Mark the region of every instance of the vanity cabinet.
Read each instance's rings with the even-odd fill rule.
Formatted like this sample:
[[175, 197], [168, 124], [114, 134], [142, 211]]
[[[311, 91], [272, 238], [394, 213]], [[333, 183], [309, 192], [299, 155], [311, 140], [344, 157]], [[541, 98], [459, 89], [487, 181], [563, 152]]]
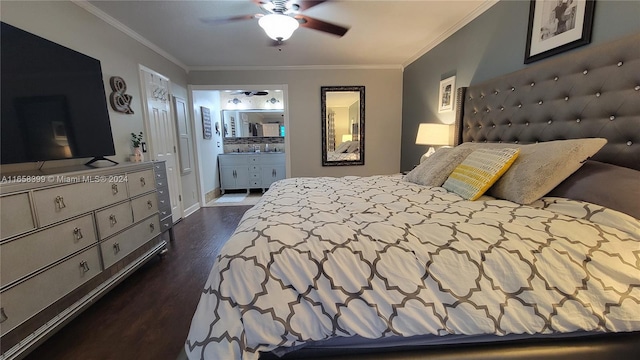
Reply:
[[221, 191], [224, 195], [225, 190], [240, 189], [246, 189], [247, 193], [251, 189], [262, 189], [263, 193], [273, 182], [285, 178], [286, 174], [285, 157], [285, 153], [232, 153], [218, 155], [219, 168], [220, 172]]
[[[171, 225], [161, 226], [163, 219], [171, 218], [170, 205], [168, 215], [160, 216], [160, 209], [167, 210], [158, 202], [169, 194], [159, 194], [160, 190], [167, 191], [166, 187], [158, 187], [159, 179], [167, 179], [163, 162], [148, 162], [93, 169], [84, 167], [56, 174], [21, 174], [15, 178], [22, 182], [3, 182], [0, 186], [1, 227], [0, 252], [0, 347], [2, 360], [19, 358], [32, 347], [41, 342], [155, 255], [165, 251]], [[5, 178], [12, 179], [10, 175], [2, 174]]]

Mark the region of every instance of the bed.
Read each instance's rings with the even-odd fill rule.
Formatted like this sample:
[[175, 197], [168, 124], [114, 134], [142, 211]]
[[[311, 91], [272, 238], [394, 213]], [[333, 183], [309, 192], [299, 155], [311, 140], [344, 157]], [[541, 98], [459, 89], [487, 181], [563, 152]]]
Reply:
[[[235, 359], [312, 358], [320, 354], [364, 358], [534, 358], [538, 355], [550, 358], [630, 357], [640, 352], [640, 223], [638, 211], [640, 156], [640, 33], [554, 59], [509, 75], [457, 90], [457, 147], [440, 153], [421, 168], [417, 178], [444, 184], [433, 186], [412, 182], [402, 175], [334, 178], [294, 178], [276, 182], [257, 205], [249, 209], [214, 264], [192, 322], [184, 350], [190, 359]], [[463, 161], [482, 151], [509, 155], [509, 164], [486, 193], [473, 202], [446, 187], [454, 172], [444, 171], [457, 155]], [[555, 164], [548, 174], [539, 169], [540, 156]], [[524, 344], [526, 353], [514, 351]]]

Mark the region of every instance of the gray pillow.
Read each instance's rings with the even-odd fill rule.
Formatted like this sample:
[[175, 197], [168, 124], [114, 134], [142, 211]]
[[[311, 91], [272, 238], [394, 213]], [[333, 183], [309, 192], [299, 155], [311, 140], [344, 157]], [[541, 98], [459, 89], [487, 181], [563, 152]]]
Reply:
[[632, 216], [640, 220], [640, 171], [600, 162], [587, 160], [584, 165], [545, 196], [560, 197], [587, 202], [603, 206]]
[[428, 186], [441, 186], [453, 171], [474, 149], [457, 147], [455, 148], [441, 148], [439, 149], [406, 175], [405, 180], [421, 185]]
[[583, 139], [560, 140], [524, 145], [508, 144], [504, 143], [500, 144], [465, 143], [459, 146], [464, 148], [499, 147], [519, 147], [521, 151], [518, 157], [509, 169], [488, 191], [488, 195], [522, 204], [530, 204], [545, 195], [582, 166], [584, 162], [598, 151], [606, 144], [607, 140], [600, 138], [587, 138]]

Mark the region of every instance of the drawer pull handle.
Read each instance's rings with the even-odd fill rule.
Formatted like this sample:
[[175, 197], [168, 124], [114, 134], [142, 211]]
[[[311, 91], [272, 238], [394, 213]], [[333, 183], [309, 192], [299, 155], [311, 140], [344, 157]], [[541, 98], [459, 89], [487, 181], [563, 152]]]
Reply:
[[82, 239], [83, 237], [83, 235], [80, 228], [76, 227], [73, 231], [74, 236], [77, 241]]
[[148, 200], [147, 203], [149, 209], [151, 209], [153, 206], [153, 204], [151, 200]]
[[58, 209], [59, 210], [60, 210], [66, 207], [66, 205], [62, 196], [56, 196], [55, 201], [56, 205]]
[[160, 190], [158, 191], [160, 195], [161, 193], [161, 195], [164, 194], [164, 191]]
[[116, 254], [119, 253], [121, 249], [120, 248], [119, 243], [115, 243], [113, 246], [115, 255]]
[[90, 269], [87, 262], [85, 261], [81, 261], [80, 264], [80, 266], [85, 273], [89, 271], [90, 271]]
[[117, 224], [117, 220], [115, 215], [113, 214], [112, 213], [109, 217], [110, 222], [111, 226], [115, 226], [113, 225]]
[[146, 181], [144, 177], [141, 177], [140, 179], [140, 183], [143, 188], [146, 184]]
[[2, 323], [8, 320], [8, 316], [7, 316], [3, 307], [1, 308], [0, 309], [0, 323]]
[[150, 232], [153, 232], [155, 229], [155, 225], [152, 223], [149, 224], [150, 230]]
[[163, 186], [163, 183], [161, 182], [157, 182], [158, 186], [161, 187]]
[[112, 191], [113, 195], [118, 194], [118, 188], [117, 184], [112, 184]]

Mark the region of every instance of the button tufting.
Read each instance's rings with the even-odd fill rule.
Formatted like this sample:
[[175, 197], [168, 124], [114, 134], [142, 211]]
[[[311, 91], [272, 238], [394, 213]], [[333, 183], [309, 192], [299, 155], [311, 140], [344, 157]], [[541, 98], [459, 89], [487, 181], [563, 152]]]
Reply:
[[497, 126], [494, 124], [493, 123], [492, 128], [495, 128]]
[[535, 82], [533, 82], [529, 85], [532, 87], [535, 86]]
[[633, 144], [632, 141], [628, 141], [626, 144], [627, 146], [631, 146]]
[[550, 120], [549, 119], [548, 124], [552, 124], [552, 122], [554, 121]]
[[543, 101], [541, 100], [537, 103], [540, 105], [544, 104], [543, 103]]
[[555, 78], [554, 76], [554, 81], [558, 81], [559, 77], [557, 75]]
[[570, 100], [569, 99], [569, 97], [567, 96], [563, 99], [566, 101]]
[[579, 123], [581, 122], [581, 119], [577, 118], [579, 119], [576, 119], [576, 122]]
[[504, 111], [504, 107], [500, 107], [500, 111]]
[[588, 72], [588, 70], [584, 70], [583, 73], [585, 76]]
[[608, 118], [612, 121], [613, 120], [615, 120], [615, 116], [611, 115], [613, 116], [611, 116]]
[[480, 98], [483, 99], [484, 97], [484, 95], [481, 95]]
[[522, 108], [522, 104], [520, 104], [519, 103], [518, 108]]
[[508, 124], [509, 127], [513, 125], [512, 124], [510, 121]]
[[498, 93], [500, 92], [496, 91], [495, 90], [494, 95], [498, 95]]
[[515, 144], [519, 143], [518, 142], [518, 140], [514, 141]]
[[640, 89], [640, 85], [636, 86], [634, 88], [635, 91], [639, 91]]
[[486, 112], [489, 113], [490, 111], [490, 109], [486, 109]]
[[512, 86], [511, 91], [515, 91], [515, 87], [513, 87]]
[[623, 62], [621, 61], [617, 63], [617, 66], [620, 67], [623, 65]]
[[526, 121], [525, 126], [529, 126], [529, 122], [527, 122]]
[[596, 97], [600, 97], [601, 95], [600, 91], [599, 93], [598, 91], [595, 95]]

